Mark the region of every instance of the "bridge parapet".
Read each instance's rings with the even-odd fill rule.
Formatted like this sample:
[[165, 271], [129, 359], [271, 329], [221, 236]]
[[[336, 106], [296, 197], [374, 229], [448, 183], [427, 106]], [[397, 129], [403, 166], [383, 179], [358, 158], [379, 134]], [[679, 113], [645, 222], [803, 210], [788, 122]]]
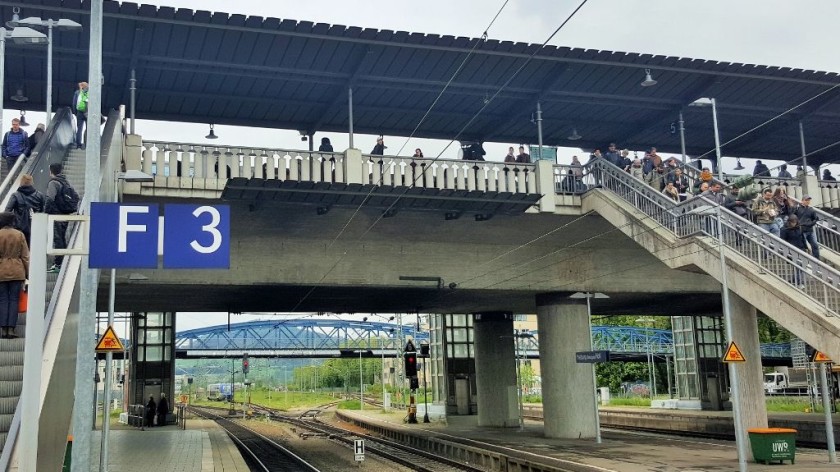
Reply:
[[156, 177], [152, 183], [126, 188], [126, 192], [166, 196], [194, 198], [219, 198], [229, 179], [248, 178], [294, 182], [373, 185], [386, 188], [408, 187], [440, 191], [475, 192], [487, 193], [494, 192], [516, 195], [560, 195], [555, 198], [543, 198], [539, 203], [539, 211], [554, 212], [556, 205], [579, 205], [579, 198], [563, 198], [578, 195], [586, 188], [562, 186], [560, 181], [573, 170], [570, 166], [554, 165], [546, 160], [531, 164], [441, 159], [429, 159], [394, 156], [364, 155], [354, 148], [342, 153], [169, 142], [165, 141], [141, 141], [139, 136], [132, 136], [127, 151], [126, 162], [128, 168], [136, 168]]

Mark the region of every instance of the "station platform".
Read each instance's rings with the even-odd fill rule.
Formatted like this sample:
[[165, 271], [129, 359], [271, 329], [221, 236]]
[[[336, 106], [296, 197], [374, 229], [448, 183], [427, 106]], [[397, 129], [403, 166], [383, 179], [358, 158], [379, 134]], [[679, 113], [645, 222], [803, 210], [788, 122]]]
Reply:
[[[197, 418], [187, 420], [185, 431], [174, 425], [141, 429], [121, 425], [112, 427], [109, 436], [109, 454], [108, 469], [123, 472], [169, 471], [176, 472], [249, 472], [250, 470], [235, 445], [225, 432], [214, 421]], [[92, 471], [97, 471], [101, 437], [101, 430], [93, 431], [92, 460]]]
[[[487, 449], [506, 456], [505, 461], [518, 460], [582, 472], [607, 472], [690, 471], [694, 472], [729, 471], [738, 469], [736, 445], [730, 441], [669, 437], [661, 434], [626, 432], [614, 430], [603, 431], [603, 444], [596, 444], [594, 440], [577, 440], [551, 439], [543, 437], [543, 426], [541, 422], [527, 420], [523, 431], [516, 428], [486, 428], [477, 426], [477, 416], [449, 416], [445, 422], [422, 423], [412, 424], [403, 423], [405, 412], [341, 410], [335, 414], [353, 420], [356, 424], [365, 423], [382, 433], [386, 430], [394, 431], [398, 434], [415, 437], [415, 444], [423, 438], [435, 438], [439, 440], [462, 444], [466, 447]], [[795, 465], [786, 462], [784, 466], [749, 463], [750, 471], [804, 471], [839, 470], [837, 465], [828, 463], [827, 451], [798, 448]]]

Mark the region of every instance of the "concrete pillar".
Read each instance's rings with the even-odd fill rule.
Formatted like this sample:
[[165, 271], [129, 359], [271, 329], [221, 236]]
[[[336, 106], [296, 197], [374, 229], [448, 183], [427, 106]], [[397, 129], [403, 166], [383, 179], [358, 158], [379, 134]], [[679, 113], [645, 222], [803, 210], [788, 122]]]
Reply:
[[352, 148], [348, 148], [345, 152], [343, 164], [344, 166], [344, 175], [345, 179], [343, 183], [354, 184], [363, 184], [363, 176], [367, 178], [367, 171], [361, 150]]
[[818, 176], [808, 174], [801, 179], [801, 181], [803, 196], [807, 195], [812, 197], [811, 205], [818, 208], [823, 207], [823, 198], [822, 191], [819, 185]]
[[543, 195], [539, 202], [540, 212], [545, 212], [554, 213], [556, 204], [555, 199], [556, 192], [555, 187], [555, 180], [553, 163], [550, 161], [540, 160], [536, 162], [536, 172], [537, 192]]
[[513, 334], [513, 315], [508, 312], [490, 312], [474, 314], [474, 334], [476, 382], [478, 407], [478, 425], [494, 427], [515, 427], [519, 425], [519, 412], [515, 363], [515, 351]]
[[739, 401], [743, 427], [746, 429], [767, 427], [768, 423], [763, 384], [763, 375], [757, 321], [756, 309], [734, 293], [730, 291], [730, 299], [733, 324], [733, 334], [732, 338], [741, 350], [747, 362], [736, 364], [735, 368], [739, 369], [740, 391], [740, 397]]
[[576, 351], [590, 351], [590, 332], [586, 300], [570, 300], [564, 295], [537, 296], [537, 307], [540, 357], [542, 377], [542, 392], [544, 423], [544, 433], [546, 437], [575, 439], [594, 438], [596, 433], [595, 408], [595, 387], [590, 364], [577, 364], [575, 358]]

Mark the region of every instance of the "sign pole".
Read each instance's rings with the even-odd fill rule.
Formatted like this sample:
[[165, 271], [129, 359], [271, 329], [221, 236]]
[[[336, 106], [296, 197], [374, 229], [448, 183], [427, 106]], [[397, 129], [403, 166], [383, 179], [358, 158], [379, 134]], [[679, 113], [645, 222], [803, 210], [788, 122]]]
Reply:
[[820, 363], [819, 367], [821, 387], [821, 394], [825, 417], [826, 439], [830, 463], [834, 464], [838, 463], [835, 447], [835, 441], [833, 429], [833, 425], [831, 412], [830, 397], [828, 386], [826, 371], [827, 370], [826, 363]]

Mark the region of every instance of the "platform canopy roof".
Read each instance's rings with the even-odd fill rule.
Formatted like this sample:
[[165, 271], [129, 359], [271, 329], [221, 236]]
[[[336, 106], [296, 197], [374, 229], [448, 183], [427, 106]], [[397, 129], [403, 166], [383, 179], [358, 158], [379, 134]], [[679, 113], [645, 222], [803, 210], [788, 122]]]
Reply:
[[[433, 35], [165, 7], [106, 1], [104, 22], [104, 103], [110, 107], [129, 103], [130, 70], [137, 69], [137, 118], [293, 129], [305, 132], [346, 132], [348, 128], [348, 87], [352, 87], [356, 133], [408, 136], [477, 40], [481, 43], [417, 132], [417, 137], [474, 139], [515, 144], [537, 142], [537, 130], [531, 119], [538, 100], [542, 106], [545, 144], [589, 148], [615, 141], [621, 148], [642, 149], [653, 145], [666, 152], [680, 152], [678, 113], [684, 113], [688, 153], [694, 157], [714, 148], [711, 109], [686, 106], [700, 97], [715, 97], [718, 103], [722, 140], [727, 141], [820, 93], [825, 93], [769, 125], [724, 147], [724, 155], [791, 160], [801, 156], [798, 122], [803, 121], [807, 149], [813, 151], [840, 140], [840, 86], [840, 75], [833, 73], [642, 54], [535, 45], [501, 40]], [[21, 7], [21, 17], [68, 18], [85, 25], [84, 33], [55, 33], [55, 105], [69, 105], [76, 82], [87, 79], [89, 2], [80, 0], [0, 0], [3, 21], [11, 19], [13, 6]], [[6, 99], [22, 87], [30, 99], [26, 107], [40, 110], [45, 96], [45, 52], [11, 45], [7, 46]], [[811, 156], [810, 161], [840, 161], [840, 145]], [[495, 99], [487, 103], [535, 51], [536, 55]], [[647, 68], [658, 82], [655, 86], [641, 87]], [[583, 139], [567, 140], [574, 129]]]

